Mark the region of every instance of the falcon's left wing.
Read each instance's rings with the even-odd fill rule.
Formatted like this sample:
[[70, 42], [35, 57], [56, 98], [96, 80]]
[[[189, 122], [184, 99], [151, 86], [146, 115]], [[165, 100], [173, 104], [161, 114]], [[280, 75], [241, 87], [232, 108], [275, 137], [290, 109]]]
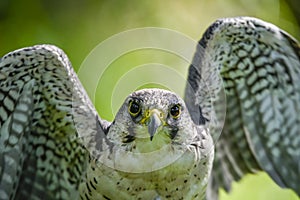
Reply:
[[[222, 187], [229, 191], [232, 181], [238, 180], [246, 173], [252, 173], [258, 170], [265, 170], [280, 187], [291, 188], [300, 196], [300, 55], [299, 43], [286, 33], [273, 25], [254, 18], [241, 17], [237, 18], [220, 19], [211, 25], [200, 41], [192, 64], [189, 69], [188, 82], [186, 89], [186, 102], [195, 123], [208, 125], [213, 129], [218, 124], [218, 131], [223, 123], [224, 113], [222, 109], [226, 105], [226, 114], [224, 127], [218, 140], [218, 132], [212, 131], [213, 136], [216, 140], [216, 153], [212, 176], [212, 183], [208, 193], [208, 199], [212, 199], [217, 192], [218, 188]], [[227, 103], [221, 104], [225, 102], [224, 91]], [[222, 88], [222, 80], [224, 85], [224, 90]]]

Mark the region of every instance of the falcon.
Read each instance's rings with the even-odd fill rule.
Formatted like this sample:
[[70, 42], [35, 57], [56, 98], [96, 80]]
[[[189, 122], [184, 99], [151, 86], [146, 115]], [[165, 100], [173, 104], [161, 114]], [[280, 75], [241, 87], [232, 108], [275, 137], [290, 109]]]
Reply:
[[199, 42], [192, 62], [189, 68], [184, 100], [175, 93], [159, 89], [146, 89], [135, 91], [125, 99], [112, 123], [100, 118], [75, 73], [65, 53], [57, 47], [50, 45], [38, 45], [17, 50], [1, 57], [0, 65], [0, 199], [204, 199], [217, 199], [220, 186], [229, 192], [231, 183], [240, 179], [245, 174], [264, 170], [280, 187], [292, 189], [300, 195], [300, 104], [300, 52], [299, 43], [284, 31], [273, 25], [255, 18], [244, 17], [219, 19], [208, 28]]

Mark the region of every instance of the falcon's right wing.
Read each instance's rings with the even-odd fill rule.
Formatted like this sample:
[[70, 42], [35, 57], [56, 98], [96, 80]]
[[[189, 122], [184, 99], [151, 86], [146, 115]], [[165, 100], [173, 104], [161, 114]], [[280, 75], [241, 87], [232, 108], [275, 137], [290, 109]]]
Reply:
[[[211, 25], [200, 41], [192, 64], [189, 69], [188, 82], [186, 89], [185, 100], [195, 123], [208, 125], [213, 129], [212, 134], [216, 141], [216, 152], [211, 183], [208, 190], [208, 199], [213, 199], [217, 197], [218, 188], [222, 187], [229, 192], [232, 181], [237, 181], [245, 174], [262, 170], [266, 171], [275, 182], [282, 187], [291, 188], [300, 196], [300, 55], [299, 43], [286, 33], [273, 25], [254, 18], [241, 17], [237, 18], [220, 19]], [[221, 126], [215, 121], [223, 123], [224, 113], [224, 106], [226, 106], [226, 114], [223, 132], [217, 140]], [[222, 87], [222, 80], [224, 85], [224, 91]], [[214, 130], [215, 125], [220, 126]], [[224, 92], [226, 97], [226, 105], [225, 101]]]
[[31, 47], [25, 48], [14, 51], [4, 56], [0, 63], [0, 152], [0, 199], [77, 199], [79, 194], [78, 189], [84, 175], [89, 155], [95, 148], [102, 141], [100, 137], [104, 136], [109, 124], [99, 118], [85, 91], [81, 85], [65, 53], [57, 47], [50, 45], [38, 45]]

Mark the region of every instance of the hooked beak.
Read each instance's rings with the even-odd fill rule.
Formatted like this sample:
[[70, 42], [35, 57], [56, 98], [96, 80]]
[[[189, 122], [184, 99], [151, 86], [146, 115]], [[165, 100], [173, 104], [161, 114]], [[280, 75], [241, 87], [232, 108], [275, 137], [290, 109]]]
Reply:
[[152, 141], [153, 138], [159, 127], [162, 126], [162, 121], [160, 117], [161, 112], [159, 110], [155, 109], [151, 110], [150, 109], [148, 120], [148, 132], [150, 135], [150, 140]]

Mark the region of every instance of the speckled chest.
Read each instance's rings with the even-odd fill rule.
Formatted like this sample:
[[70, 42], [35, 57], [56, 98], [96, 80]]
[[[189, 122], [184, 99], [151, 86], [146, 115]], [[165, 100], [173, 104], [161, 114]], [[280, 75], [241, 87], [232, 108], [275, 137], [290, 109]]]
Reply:
[[[204, 156], [199, 160], [195, 160], [194, 152], [187, 150], [180, 158], [171, 164], [163, 168], [151, 172], [143, 173], [130, 173], [118, 171], [103, 164], [97, 164], [93, 161], [88, 169], [87, 178], [85, 182], [81, 184], [80, 191], [82, 199], [161, 199], [202, 199], [204, 194], [212, 164], [213, 152]], [[141, 163], [135, 163], [138, 165]]]

